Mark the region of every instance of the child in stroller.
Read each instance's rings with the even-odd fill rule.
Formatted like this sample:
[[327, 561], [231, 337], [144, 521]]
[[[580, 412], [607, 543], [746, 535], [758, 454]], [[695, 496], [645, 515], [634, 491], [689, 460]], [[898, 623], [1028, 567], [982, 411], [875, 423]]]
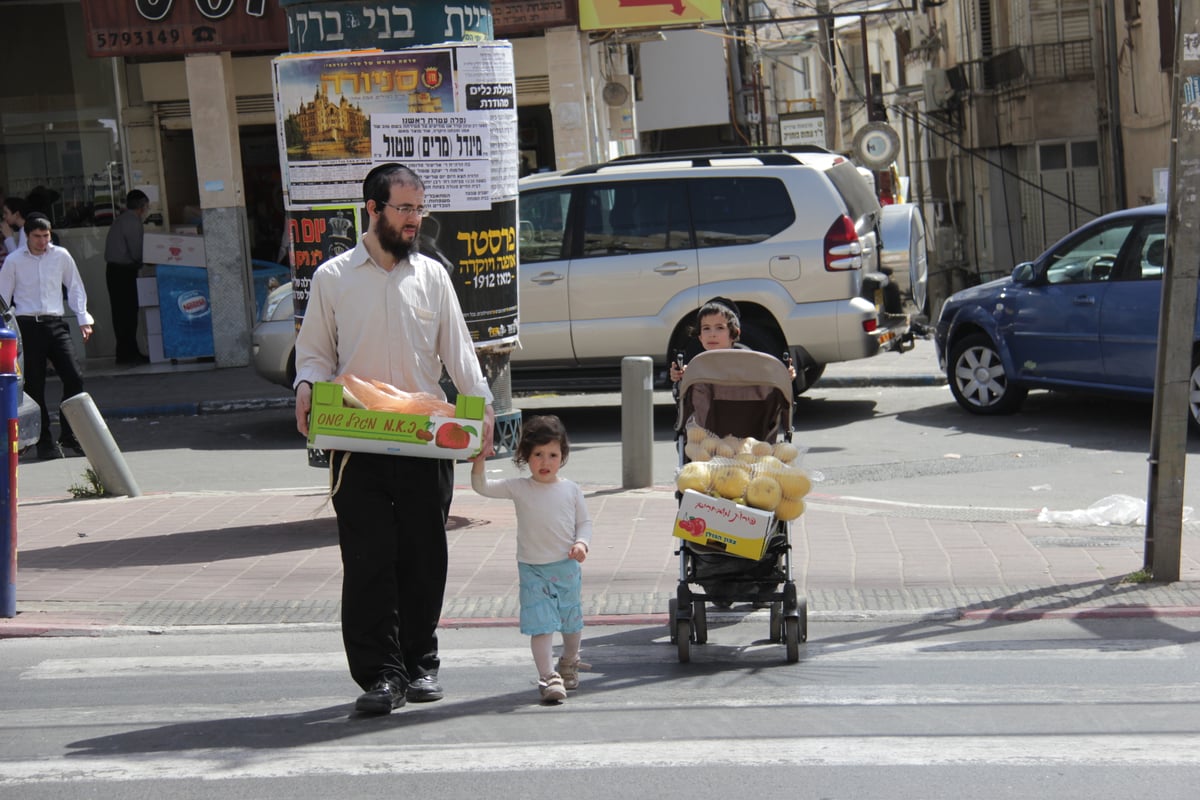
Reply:
[[[679, 401], [679, 382], [682, 378], [688, 360], [700, 352], [718, 349], [755, 349], [742, 342], [742, 329], [739, 307], [731, 300], [724, 297], [713, 297], [698, 310], [695, 332], [695, 341], [690, 341], [687, 349], [676, 354], [669, 368], [669, 376], [673, 386], [674, 400]], [[789, 356], [784, 357], [791, 379], [795, 379], [796, 373]]]
[[[707, 640], [706, 602], [727, 607], [735, 602], [764, 603], [770, 608], [770, 640], [786, 642], [788, 662], [799, 660], [798, 643], [807, 638], [806, 603], [798, 597], [790, 561], [790, 522], [776, 521], [761, 559], [753, 560], [730, 555], [691, 542], [679, 541], [680, 575], [675, 598], [670, 603], [672, 641], [678, 646], [680, 661], [690, 660], [690, 642], [703, 643]], [[680, 467], [689, 461], [684, 441], [689, 426], [696, 426], [718, 437], [752, 437], [762, 443], [790, 442], [792, 418], [792, 379], [782, 362], [773, 356], [748, 350], [716, 349], [700, 353], [688, 364], [680, 382], [677, 430], [680, 434]]]

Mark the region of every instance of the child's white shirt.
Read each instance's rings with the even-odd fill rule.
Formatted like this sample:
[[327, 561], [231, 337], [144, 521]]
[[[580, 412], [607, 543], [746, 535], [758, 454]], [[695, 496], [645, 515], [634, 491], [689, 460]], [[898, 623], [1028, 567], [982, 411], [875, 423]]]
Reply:
[[472, 487], [478, 493], [487, 497], [512, 500], [516, 506], [517, 526], [517, 561], [534, 565], [552, 563], [566, 559], [572, 545], [579, 541], [590, 547], [592, 525], [581, 488], [572, 481], [560, 478], [553, 483], [541, 483], [528, 476], [495, 480], [472, 471]]

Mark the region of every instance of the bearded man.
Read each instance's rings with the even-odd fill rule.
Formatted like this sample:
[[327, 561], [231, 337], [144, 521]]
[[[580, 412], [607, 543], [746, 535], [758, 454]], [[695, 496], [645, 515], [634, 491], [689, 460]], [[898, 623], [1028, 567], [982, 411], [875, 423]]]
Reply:
[[[363, 195], [370, 226], [356, 247], [320, 265], [312, 278], [307, 309], [296, 342], [296, 420], [298, 430], [307, 437], [313, 384], [346, 373], [386, 382], [403, 390], [445, 396], [439, 382], [444, 367], [460, 394], [485, 397], [488, 402], [482, 438], [485, 456], [493, 452], [494, 413], [491, 392], [480, 367], [453, 285], [442, 264], [418, 253], [420, 226], [426, 214], [424, 185], [416, 172], [391, 162], [375, 167], [364, 180]], [[341, 613], [343, 640], [352, 679], [364, 690], [354, 706], [362, 714], [386, 714], [406, 703], [442, 699], [436, 630], [442, 606], [447, 570], [446, 524], [453, 492], [453, 460], [337, 451], [330, 455], [331, 477], [337, 488], [332, 500], [337, 519], [343, 571]]]

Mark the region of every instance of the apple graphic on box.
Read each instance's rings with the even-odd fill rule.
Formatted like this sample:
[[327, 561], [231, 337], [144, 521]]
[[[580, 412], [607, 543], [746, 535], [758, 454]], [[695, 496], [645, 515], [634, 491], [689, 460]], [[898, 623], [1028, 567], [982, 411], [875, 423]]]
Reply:
[[435, 436], [435, 443], [440, 447], [453, 450], [461, 450], [470, 447], [470, 433], [457, 423], [453, 422], [448, 422], [439, 427]]
[[694, 537], [698, 537], [703, 536], [706, 530], [706, 522], [703, 518], [693, 517], [679, 523], [679, 527]]

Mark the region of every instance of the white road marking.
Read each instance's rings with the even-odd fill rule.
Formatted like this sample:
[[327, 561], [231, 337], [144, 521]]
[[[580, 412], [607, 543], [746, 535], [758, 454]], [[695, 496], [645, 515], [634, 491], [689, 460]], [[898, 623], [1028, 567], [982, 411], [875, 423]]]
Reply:
[[[957, 641], [940, 639], [930, 643], [922, 641], [877, 643], [867, 642], [824, 643], [811, 641], [802, 645], [799, 668], [810, 662], [878, 661], [885, 659], [992, 659], [1001, 654], [1005, 659], [1077, 659], [1098, 660], [1131, 658], [1184, 659], [1185, 647], [1168, 640], [1045, 640]], [[339, 652], [321, 653], [115, 657], [84, 659], [48, 659], [26, 670], [18, 677], [23, 680], [95, 679], [174, 674], [198, 674], [219, 671], [230, 673], [285, 672], [345, 672], [345, 656]], [[448, 669], [525, 665], [530, 659], [528, 651], [522, 648], [477, 648], [449, 650], [443, 654], [443, 666]], [[598, 647], [587, 649], [588, 658], [599, 663], [673, 663], [678, 659], [674, 647], [668, 647], [665, 630], [659, 647]], [[782, 645], [766, 643], [734, 648], [715, 643], [692, 648], [693, 660], [703, 660], [707, 646], [722, 658], [761, 658], [766, 661], [777, 661]]]
[[178, 754], [143, 754], [119, 757], [80, 755], [0, 763], [0, 786], [71, 783], [85, 781], [286, 779], [327, 775], [345, 776], [478, 773], [576, 769], [737, 766], [744, 769], [777, 766], [922, 766], [986, 765], [997, 766], [1102, 765], [1106, 767], [1162, 765], [1200, 766], [1200, 734], [1111, 735], [925, 736], [755, 738], [753, 747], [731, 747], [727, 738], [574, 743], [544, 742], [512, 744], [473, 743], [466, 759], [461, 745], [370, 745], [360, 741], [345, 746], [311, 745], [256, 752], [243, 749], [200, 749]]

